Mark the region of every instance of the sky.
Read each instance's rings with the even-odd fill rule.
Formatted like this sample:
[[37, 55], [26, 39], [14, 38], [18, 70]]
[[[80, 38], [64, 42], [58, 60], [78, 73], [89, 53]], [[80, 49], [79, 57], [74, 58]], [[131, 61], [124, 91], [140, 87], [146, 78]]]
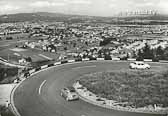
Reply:
[[32, 12], [53, 12], [57, 13], [74, 14], [86, 15], [95, 16], [113, 16], [120, 13], [121, 12], [143, 11], [148, 10], [154, 10], [160, 13], [168, 14], [168, 0], [0, 0], [0, 15], [3, 14], [23, 13]]

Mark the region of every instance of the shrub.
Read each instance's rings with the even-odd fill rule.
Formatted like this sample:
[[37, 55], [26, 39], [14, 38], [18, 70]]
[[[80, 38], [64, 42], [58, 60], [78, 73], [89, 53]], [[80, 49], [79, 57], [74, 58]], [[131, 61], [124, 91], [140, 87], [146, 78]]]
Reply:
[[159, 62], [159, 58], [153, 58], [152, 61], [155, 62]]
[[12, 68], [14, 67], [9, 67], [5, 68], [0, 68], [0, 81], [3, 82], [1, 81], [5, 80], [5, 83], [11, 83], [12, 82], [12, 78], [18, 74], [18, 68], [14, 68], [16, 67]]
[[15, 116], [9, 109], [4, 106], [0, 106], [0, 114], [3, 116]]
[[6, 37], [6, 40], [12, 40], [14, 38], [12, 37]]

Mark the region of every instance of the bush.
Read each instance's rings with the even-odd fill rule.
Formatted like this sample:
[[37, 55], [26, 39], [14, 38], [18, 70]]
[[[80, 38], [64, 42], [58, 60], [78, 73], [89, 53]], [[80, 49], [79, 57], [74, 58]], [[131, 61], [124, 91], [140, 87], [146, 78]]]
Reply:
[[96, 60], [96, 58], [90, 57], [89, 56], [89, 60]]
[[155, 62], [159, 62], [159, 58], [153, 58], [152, 61]]
[[0, 106], [0, 114], [3, 116], [15, 116], [9, 109], [4, 106]]
[[28, 62], [32, 62], [32, 58], [31, 57], [27, 57], [29, 58], [26, 58], [27, 63]]
[[105, 55], [105, 58], [103, 59], [108, 60], [112, 60], [111, 56], [109, 55]]
[[6, 37], [6, 40], [12, 40], [14, 38], [12, 37]]
[[75, 59], [75, 62], [79, 62], [82, 61], [82, 58], [77, 58], [79, 59]]
[[0, 68], [0, 81], [3, 82], [1, 81], [6, 80], [5, 83], [10, 83], [14, 80], [11, 79], [18, 74], [18, 68], [13, 67], [15, 68], [11, 67], [13, 68], [9, 67], [7, 68]]
[[123, 60], [127, 60], [129, 58], [127, 57], [123, 57], [119, 59]]
[[141, 57], [140, 57], [135, 60], [137, 61], [141, 61], [145, 60]]

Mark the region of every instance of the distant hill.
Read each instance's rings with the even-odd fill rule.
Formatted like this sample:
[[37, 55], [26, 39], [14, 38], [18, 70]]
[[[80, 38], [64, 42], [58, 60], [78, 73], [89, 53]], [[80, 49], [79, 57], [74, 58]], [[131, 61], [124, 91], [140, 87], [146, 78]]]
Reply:
[[54, 13], [42, 12], [39, 12], [35, 13], [20, 13], [16, 14], [2, 15], [0, 17], [0, 23], [16, 22], [31, 21], [67, 21], [76, 19], [76, 20], [78, 19], [79, 21], [83, 20], [87, 18], [89, 18], [89, 16], [72, 15], [63, 14], [59, 13]]
[[119, 17], [119, 19], [131, 20], [134, 19], [149, 20], [168, 20], [168, 15], [165, 15], [160, 14], [156, 15], [148, 15], [140, 16], [142, 15], [136, 16], [123, 17]]
[[73, 23], [76, 22], [87, 22], [85, 21], [92, 22], [98, 22], [111, 23], [115, 23], [116, 25], [116, 22], [125, 21], [128, 23], [132, 23], [131, 21], [135, 22], [135, 20], [147, 20], [151, 22], [158, 23], [162, 22], [167, 23], [168, 21], [168, 15], [161, 15], [145, 16], [141, 17], [141, 16], [121, 17], [101, 17], [95, 16], [77, 15], [71, 15], [59, 13], [40, 12], [35, 12], [37, 13], [21, 13], [15, 14], [1, 15], [0, 18], [0, 23], [16, 22], [31, 21], [57, 21]]

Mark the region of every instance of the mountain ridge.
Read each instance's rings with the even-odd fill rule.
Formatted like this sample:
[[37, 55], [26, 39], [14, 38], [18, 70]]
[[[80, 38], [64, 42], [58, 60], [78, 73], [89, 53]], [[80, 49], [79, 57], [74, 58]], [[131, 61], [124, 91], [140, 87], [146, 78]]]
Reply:
[[127, 21], [134, 20], [146, 20], [163, 21], [168, 21], [168, 15], [166, 15], [158, 14], [160, 15], [138, 16], [120, 17], [116, 16], [112, 17], [94, 16], [83, 15], [67, 14], [61, 13], [43, 12], [35, 12], [33, 13], [18, 13], [14, 14], [0, 15], [0, 23], [16, 22], [33, 21], [55, 21], [68, 22], [66, 21], [73, 22], [80, 22], [84, 21], [91, 20], [91, 22], [97, 20], [95, 21], [102, 22], [108, 22], [116, 20], [123, 20]]

